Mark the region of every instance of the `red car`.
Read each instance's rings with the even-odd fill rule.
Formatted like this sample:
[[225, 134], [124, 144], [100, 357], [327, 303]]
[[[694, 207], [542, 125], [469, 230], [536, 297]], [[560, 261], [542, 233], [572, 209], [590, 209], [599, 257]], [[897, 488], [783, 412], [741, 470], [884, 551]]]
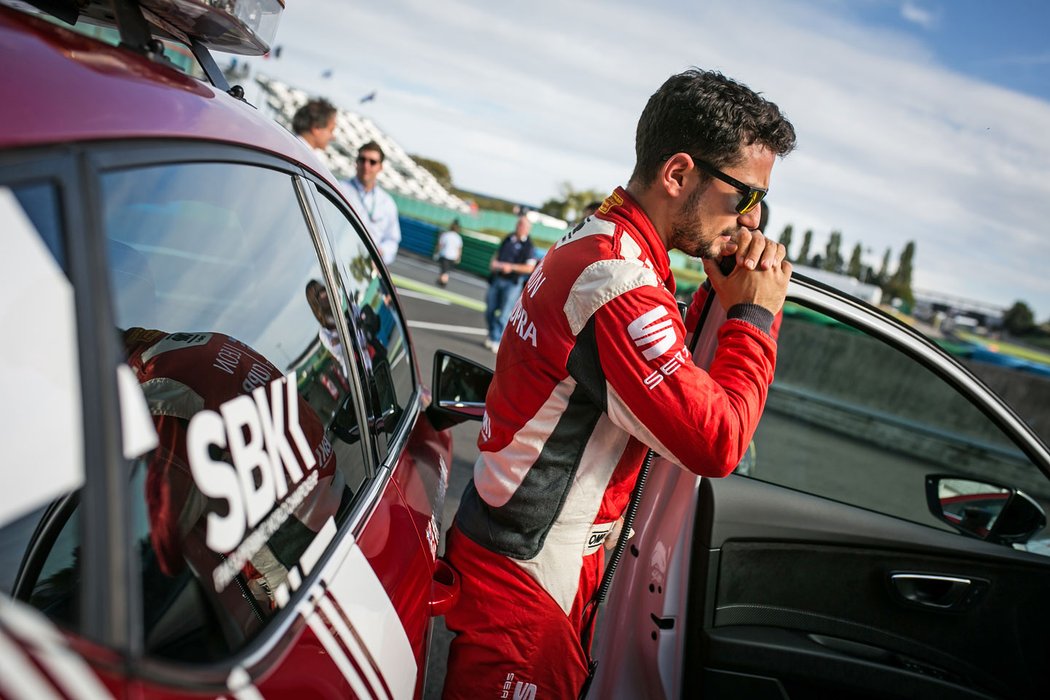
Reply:
[[[432, 617], [454, 601], [455, 580], [435, 556], [451, 452], [450, 421], [423, 386], [396, 294], [372, 243], [329, 172], [304, 143], [264, 116], [225, 83], [207, 49], [249, 54], [267, 51], [283, 7], [282, 1], [126, 0], [85, 2], [40, 2], [53, 17], [16, 2], [0, 6], [0, 216], [5, 234], [0, 381], [6, 406], [0, 434], [7, 453], [0, 474], [0, 697], [289, 697], [409, 698], [422, 695]], [[477, 373], [455, 357], [441, 356], [438, 378], [457, 398]]]

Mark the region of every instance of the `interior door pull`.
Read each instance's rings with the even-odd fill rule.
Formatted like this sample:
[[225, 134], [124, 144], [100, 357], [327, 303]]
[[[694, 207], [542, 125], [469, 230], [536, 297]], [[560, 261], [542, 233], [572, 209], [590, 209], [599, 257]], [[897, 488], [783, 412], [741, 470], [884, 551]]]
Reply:
[[899, 572], [890, 574], [891, 589], [907, 604], [946, 611], [960, 611], [970, 608], [981, 598], [988, 587], [988, 580], [968, 577], [922, 573], [909, 573]]

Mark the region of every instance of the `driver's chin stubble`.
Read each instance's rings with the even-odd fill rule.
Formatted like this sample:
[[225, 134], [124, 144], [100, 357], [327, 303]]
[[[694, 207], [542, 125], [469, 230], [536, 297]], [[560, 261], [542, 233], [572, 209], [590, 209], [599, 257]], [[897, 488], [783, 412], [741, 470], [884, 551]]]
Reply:
[[724, 249], [728, 243], [722, 240], [722, 236], [728, 236], [731, 241], [735, 229], [729, 228], [713, 236], [708, 236], [698, 216], [690, 220], [675, 222], [672, 227], [672, 237], [673, 247], [692, 257], [716, 260], [722, 257]]
[[698, 188], [691, 193], [683, 205], [678, 218], [671, 224], [671, 237], [672, 247], [679, 250], [692, 257], [699, 258], [707, 258], [715, 260], [720, 258], [726, 244], [721, 241], [721, 236], [728, 236], [732, 237], [735, 227], [731, 227], [713, 236], [708, 235], [699, 212], [699, 202], [703, 189]]

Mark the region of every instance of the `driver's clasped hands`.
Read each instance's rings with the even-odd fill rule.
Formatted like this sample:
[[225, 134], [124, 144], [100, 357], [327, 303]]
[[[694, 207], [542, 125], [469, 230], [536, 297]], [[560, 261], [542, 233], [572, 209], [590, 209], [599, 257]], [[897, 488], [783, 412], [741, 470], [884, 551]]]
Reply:
[[702, 264], [723, 307], [727, 310], [736, 304], [749, 303], [758, 304], [776, 315], [783, 306], [792, 269], [784, 246], [767, 238], [760, 231], [744, 229], [731, 248], [736, 259], [736, 266], [728, 276], [721, 272], [718, 260], [704, 259]]

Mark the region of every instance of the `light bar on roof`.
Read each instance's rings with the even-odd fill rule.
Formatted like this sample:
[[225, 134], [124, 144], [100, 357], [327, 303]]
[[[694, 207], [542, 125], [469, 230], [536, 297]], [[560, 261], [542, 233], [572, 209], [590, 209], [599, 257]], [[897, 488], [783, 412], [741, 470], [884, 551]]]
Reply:
[[270, 49], [284, 8], [284, 0], [140, 0], [140, 5], [161, 19], [212, 50], [244, 55], [259, 55], [267, 53]]

